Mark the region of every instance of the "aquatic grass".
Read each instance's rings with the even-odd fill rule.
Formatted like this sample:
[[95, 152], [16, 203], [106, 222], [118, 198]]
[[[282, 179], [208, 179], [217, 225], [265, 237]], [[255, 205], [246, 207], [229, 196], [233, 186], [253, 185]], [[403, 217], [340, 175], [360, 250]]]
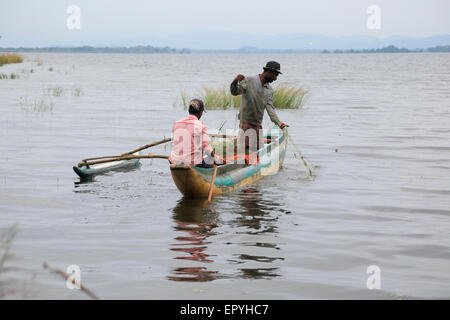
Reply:
[[36, 98], [31, 101], [29, 101], [27, 97], [20, 97], [20, 101], [19, 103], [23, 110], [27, 112], [52, 112], [55, 105], [56, 104], [52, 101], [47, 101], [42, 98]]
[[63, 87], [58, 86], [56, 87], [44, 87], [43, 90], [43, 94], [49, 96], [59, 97], [63, 96], [64, 92], [64, 91]]
[[205, 108], [210, 109], [220, 109], [225, 110], [231, 108], [239, 108], [240, 104], [240, 98], [232, 95], [229, 91], [229, 88], [225, 87], [218, 89], [211, 88], [203, 85], [203, 90], [200, 94], [200, 99], [202, 99], [205, 105]]
[[23, 58], [20, 56], [16, 54], [8, 54], [4, 55], [0, 55], [0, 66], [5, 65], [3, 64], [21, 63], [23, 62]]
[[7, 74], [1, 73], [0, 73], [0, 79], [18, 79], [19, 77], [19, 75], [15, 73], [12, 73], [8, 76]]
[[5, 263], [8, 258], [10, 258], [10, 250], [12, 243], [12, 242], [15, 237], [17, 233], [17, 225], [14, 225], [4, 230], [0, 235], [0, 273], [2, 273], [6, 271]]
[[72, 96], [80, 97], [81, 96], [84, 94], [82, 88], [76, 87], [74, 87], [72, 91]]
[[64, 91], [62, 87], [54, 87], [56, 88], [52, 88], [52, 95], [56, 97], [60, 97], [62, 96]]
[[[201, 99], [204, 103], [206, 109], [214, 110], [212, 109], [224, 110], [232, 108], [240, 108], [240, 97], [232, 96], [227, 87], [223, 87], [219, 89], [215, 89], [207, 86], [202, 86], [202, 90], [196, 93], [194, 97]], [[182, 104], [186, 110], [188, 108], [188, 104], [191, 98], [184, 92], [181, 95]]]
[[33, 73], [36, 71], [33, 69], [22, 69], [21, 68], [20, 73], [24, 74], [28, 74]]
[[182, 104], [184, 107], [184, 109], [187, 109], [188, 107], [189, 100], [190, 100], [188, 95], [187, 93], [183, 91], [181, 94], [181, 100]]
[[[205, 86], [203, 86], [201, 91], [197, 92], [195, 96], [203, 101], [206, 109], [215, 110], [240, 109], [241, 104], [241, 96], [233, 96], [229, 90], [229, 86], [224, 86], [218, 89]], [[306, 102], [308, 94], [308, 91], [300, 87], [281, 85], [274, 88], [274, 93], [273, 102], [276, 109], [299, 109], [303, 107]], [[184, 107], [186, 110], [188, 107], [189, 97], [184, 91], [181, 95], [181, 100]]]
[[43, 64], [43, 63], [42, 59], [37, 58], [33, 60], [33, 62], [37, 63], [37, 66], [42, 66]]
[[308, 91], [303, 89], [285, 85], [280, 85], [274, 89], [273, 103], [276, 109], [299, 109], [303, 107], [306, 102]]
[[10, 252], [13, 240], [16, 236], [17, 232], [17, 225], [10, 226], [12, 227], [4, 229], [0, 235], [0, 299], [12, 294], [16, 294], [16, 289], [12, 281], [5, 281], [4, 275], [10, 268], [5, 266], [7, 260], [12, 257]]
[[25, 270], [23, 268], [12, 266], [6, 266], [6, 262], [12, 258], [11, 250], [12, 244], [18, 232], [18, 226], [17, 223], [1, 231], [0, 236], [0, 299], [6, 298], [11, 299], [9, 298], [17, 299], [17, 296], [22, 299], [30, 299], [34, 293], [33, 290], [36, 273], [34, 272], [29, 280], [16, 279], [16, 277], [9, 275], [9, 271]]

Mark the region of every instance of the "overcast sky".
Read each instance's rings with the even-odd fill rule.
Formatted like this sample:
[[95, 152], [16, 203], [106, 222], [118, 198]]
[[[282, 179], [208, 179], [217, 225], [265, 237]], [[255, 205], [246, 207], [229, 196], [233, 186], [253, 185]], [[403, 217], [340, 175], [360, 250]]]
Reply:
[[[16, 0], [12, 1], [0, 0], [0, 46], [21, 46], [74, 45], [122, 45], [151, 44], [152, 40], [170, 35], [197, 32], [201, 30], [216, 30], [236, 32], [247, 32], [265, 34], [314, 33], [332, 36], [367, 35], [382, 37], [397, 35], [420, 37], [442, 34], [450, 34], [450, 0], [318, 0], [303, 1], [295, 0], [164, 0], [129, 0], [123, 1], [101, 0]], [[68, 30], [66, 23], [69, 15], [66, 11], [69, 5], [77, 5], [81, 11], [81, 30]], [[366, 23], [369, 16], [366, 11], [370, 5], [377, 5], [380, 9], [381, 29], [368, 29]]]

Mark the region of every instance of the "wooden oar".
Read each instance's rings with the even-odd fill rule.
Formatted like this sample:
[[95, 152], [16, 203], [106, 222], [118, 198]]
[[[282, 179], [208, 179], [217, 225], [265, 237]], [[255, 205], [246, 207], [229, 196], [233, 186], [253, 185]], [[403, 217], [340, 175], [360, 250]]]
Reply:
[[104, 163], [108, 162], [119, 161], [136, 159], [151, 158], [156, 158], [167, 159], [170, 157], [167, 155], [127, 155], [123, 156], [120, 156], [112, 157], [109, 159], [100, 160], [96, 161], [90, 161], [80, 162], [77, 167], [87, 166]]
[[218, 166], [217, 164], [214, 164], [214, 169], [212, 178], [210, 187], [209, 192], [208, 198], [208, 202], [211, 202], [213, 189]]
[[[169, 142], [173, 139], [170, 138], [167, 138], [162, 140], [148, 144], [132, 151], [120, 155], [110, 156], [106, 156], [90, 158], [82, 159], [82, 162], [86, 162], [88, 161], [102, 159], [111, 158], [115, 158], [129, 155], [154, 146]], [[115, 160], [110, 160], [113, 161], [117, 161]]]

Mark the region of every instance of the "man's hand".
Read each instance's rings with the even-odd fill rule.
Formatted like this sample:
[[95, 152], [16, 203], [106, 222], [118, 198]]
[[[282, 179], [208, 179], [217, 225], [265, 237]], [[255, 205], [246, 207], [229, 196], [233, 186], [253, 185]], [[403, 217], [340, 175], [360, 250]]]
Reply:
[[223, 164], [223, 160], [216, 156], [214, 158], [214, 164], [218, 165], [222, 165]]
[[239, 73], [233, 81], [234, 82], [238, 82], [242, 81], [245, 77], [244, 75], [240, 74]]
[[282, 129], [285, 127], [289, 127], [289, 125], [280, 121], [276, 124]]
[[217, 155], [214, 150], [213, 150], [211, 154], [212, 159], [213, 157], [214, 164], [218, 165], [223, 164], [222, 158], [221, 160]]

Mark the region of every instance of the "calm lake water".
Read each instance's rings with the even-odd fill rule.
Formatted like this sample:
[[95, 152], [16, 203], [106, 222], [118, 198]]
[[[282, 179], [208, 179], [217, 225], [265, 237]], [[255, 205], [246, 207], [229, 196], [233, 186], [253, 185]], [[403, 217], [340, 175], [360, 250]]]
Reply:
[[[208, 55], [58, 54], [26, 53], [24, 63], [0, 67], [0, 73], [17, 73], [19, 79], [0, 79], [0, 226], [2, 230], [17, 223], [17, 235], [11, 247], [10, 270], [0, 275], [19, 290], [8, 298], [88, 299], [82, 291], [67, 289], [64, 279], [42, 268], [43, 262], [65, 271], [70, 264], [80, 266], [82, 284], [102, 298], [116, 299], [353, 299], [450, 298], [450, 54], [418, 54], [324, 55], [320, 54], [252, 55]], [[280, 61], [283, 73], [275, 84], [300, 85], [311, 92], [304, 110], [278, 110], [281, 120], [291, 125], [289, 131], [293, 141], [313, 170], [316, 178], [308, 179], [291, 143], [283, 167], [279, 173], [234, 193], [216, 197], [211, 208], [205, 207], [204, 200], [184, 200], [173, 183], [166, 160], [144, 160], [138, 169], [99, 176], [92, 182], [81, 183], [71, 168], [82, 158], [123, 153], [171, 135], [172, 123], [187, 114], [179, 102], [182, 91], [194, 97], [203, 85], [219, 88], [228, 85], [237, 73], [254, 76], [268, 60]], [[208, 111], [202, 119], [211, 129], [235, 127], [236, 111]], [[369, 290], [367, 267], [379, 266], [381, 290]], [[169, 154], [168, 145], [155, 148], [155, 153]], [[265, 127], [271, 125], [265, 114]]]

